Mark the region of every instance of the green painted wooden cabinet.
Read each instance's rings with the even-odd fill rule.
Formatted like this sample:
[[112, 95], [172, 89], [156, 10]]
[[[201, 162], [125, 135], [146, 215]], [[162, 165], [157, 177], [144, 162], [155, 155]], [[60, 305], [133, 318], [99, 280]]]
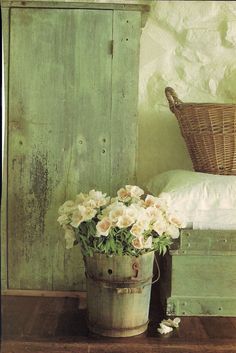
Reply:
[[137, 114], [139, 54], [139, 45], [143, 13], [148, 11], [148, 7], [141, 1], [53, 1], [7, 1], [3, 0], [2, 4], [3, 32], [4, 38], [6, 121], [3, 208], [2, 227], [2, 268], [3, 286], [11, 289], [78, 290], [85, 290], [84, 271], [80, 250], [77, 246], [71, 250], [65, 250], [63, 234], [56, 221], [58, 208], [64, 201], [72, 198], [79, 192], [96, 188], [112, 194], [122, 185], [135, 182], [136, 164]]
[[165, 256], [163, 260], [161, 274], [161, 287], [162, 301], [165, 307], [168, 315], [193, 316], [236, 316], [236, 231], [206, 230], [183, 230], [179, 239], [172, 248], [169, 255]]

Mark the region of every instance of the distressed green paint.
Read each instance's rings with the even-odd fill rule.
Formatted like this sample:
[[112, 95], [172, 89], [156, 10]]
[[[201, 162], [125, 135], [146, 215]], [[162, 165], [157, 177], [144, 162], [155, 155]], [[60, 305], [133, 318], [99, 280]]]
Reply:
[[236, 298], [232, 296], [233, 297], [201, 297], [195, 296], [197, 297], [181, 296], [173, 296], [167, 300], [167, 314], [171, 316], [176, 316], [174, 315], [183, 316], [223, 316], [227, 317], [236, 316]]
[[174, 243], [174, 249], [163, 260], [162, 278], [161, 283], [162, 301], [165, 306], [167, 301], [167, 315], [197, 315], [232, 316], [236, 314], [236, 258], [235, 249], [236, 231], [194, 230], [182, 230], [179, 243]]
[[124, 256], [118, 256], [108, 257], [103, 254], [97, 254], [93, 257], [86, 257], [87, 286], [88, 290], [87, 296], [88, 314], [88, 325], [91, 331], [105, 336], [118, 337], [126, 337], [136, 335], [142, 333], [147, 329], [153, 267], [154, 253], [150, 252], [138, 257]]
[[72, 0], [66, 1], [66, 7], [65, 4], [65, 0], [26, 0], [23, 2], [20, 0], [10, 1], [6, 0], [2, 0], [2, 7], [34, 7], [36, 8], [41, 7], [46, 8], [50, 7], [55, 8], [75, 8], [98, 9], [114, 10], [133, 11], [137, 11], [148, 12], [151, 4], [157, 0], [111, 0], [103, 0], [101, 3], [100, 0]]
[[236, 231], [232, 230], [191, 230], [181, 230], [180, 245], [177, 249], [171, 251], [171, 254], [181, 254], [190, 255], [188, 254], [197, 255], [205, 255], [209, 254], [214, 255], [236, 255]]
[[[127, 11], [125, 15], [120, 11], [99, 10], [12, 8], [11, 13], [9, 105], [9, 124], [8, 128], [9, 140], [8, 169], [8, 226], [9, 288], [34, 289], [85, 290], [84, 268], [80, 251], [78, 247], [65, 251], [63, 233], [56, 221], [58, 207], [67, 199], [73, 198], [76, 193], [94, 188], [108, 192], [115, 189], [119, 179], [121, 184], [134, 181], [136, 144], [137, 118], [135, 112], [137, 107], [138, 57], [141, 16], [139, 12]], [[137, 35], [131, 36], [132, 30], [136, 31], [138, 27]], [[128, 37], [127, 43], [116, 43], [117, 40], [123, 42]], [[112, 160], [117, 161], [119, 168], [113, 164]], [[110, 49], [114, 39], [114, 52]], [[126, 67], [122, 68], [126, 60]]]
[[4, 83], [5, 105], [5, 112], [3, 112], [5, 117], [5, 126], [4, 137], [5, 145], [4, 143], [3, 167], [3, 178], [1, 206], [1, 288], [6, 290], [7, 286], [8, 277], [7, 270], [7, 211], [6, 213], [7, 207], [7, 163], [8, 141], [8, 135], [7, 131], [8, 119], [8, 73], [9, 51], [9, 17], [10, 13], [9, 9], [2, 9], [1, 12], [3, 24], [3, 34], [4, 38], [3, 42], [4, 54]]
[[139, 11], [130, 12], [114, 11], [113, 31], [114, 47], [112, 71], [112, 90], [115, 98], [112, 102], [111, 125], [111, 134], [112, 138], [111, 145], [111, 170], [112, 188], [111, 193], [113, 193], [121, 186], [131, 183], [135, 183], [136, 179], [136, 159], [137, 137], [137, 110], [138, 90], [139, 46], [141, 26], [141, 15]]
[[[103, 155], [103, 138], [108, 139], [109, 126], [105, 125], [109, 120], [111, 96], [111, 57], [108, 44], [112, 37], [112, 12], [68, 10], [66, 11], [52, 10], [13, 9], [11, 19], [11, 43], [10, 100], [9, 104], [11, 133], [9, 152], [9, 220], [10, 232], [9, 245], [12, 250], [9, 254], [10, 288], [22, 288], [59, 289], [57, 283], [63, 282], [68, 289], [67, 274], [71, 279], [71, 270], [77, 285], [70, 285], [78, 290], [78, 279], [82, 276], [79, 266], [79, 260], [73, 262], [74, 257], [64, 251], [64, 247], [57, 245], [60, 232], [56, 222], [58, 206], [66, 199], [70, 199], [79, 191], [87, 191], [92, 188], [109, 189], [109, 172], [105, 173], [106, 168], [110, 166], [109, 153]], [[63, 266], [55, 266], [58, 262], [58, 255]], [[80, 254], [77, 248], [77, 255], [80, 259]], [[103, 64], [103, 70], [99, 69]]]
[[172, 294], [179, 296], [183, 295], [194, 296], [214, 296], [221, 297], [225, 296], [229, 297], [236, 293], [236, 256], [198, 256], [193, 255], [189, 256], [172, 256]]

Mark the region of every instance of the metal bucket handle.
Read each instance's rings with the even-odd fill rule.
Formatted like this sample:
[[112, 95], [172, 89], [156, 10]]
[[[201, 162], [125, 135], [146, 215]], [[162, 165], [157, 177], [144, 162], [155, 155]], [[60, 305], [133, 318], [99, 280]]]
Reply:
[[175, 113], [176, 109], [183, 103], [178, 97], [176, 93], [173, 88], [169, 87], [166, 87], [165, 90], [165, 94], [167, 99], [169, 103], [169, 107], [172, 112]]

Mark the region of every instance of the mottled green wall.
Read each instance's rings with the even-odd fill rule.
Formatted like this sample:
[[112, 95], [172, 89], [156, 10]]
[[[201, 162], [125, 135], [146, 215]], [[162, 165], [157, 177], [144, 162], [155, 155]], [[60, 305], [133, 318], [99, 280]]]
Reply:
[[192, 165], [174, 115], [170, 113], [164, 93], [164, 87], [169, 86], [174, 88], [182, 101], [203, 102], [236, 102], [236, 1], [159, 1], [154, 4], [141, 38], [139, 116], [138, 180], [139, 185], [144, 185], [150, 177], [166, 170], [179, 168], [186, 169], [191, 169]]

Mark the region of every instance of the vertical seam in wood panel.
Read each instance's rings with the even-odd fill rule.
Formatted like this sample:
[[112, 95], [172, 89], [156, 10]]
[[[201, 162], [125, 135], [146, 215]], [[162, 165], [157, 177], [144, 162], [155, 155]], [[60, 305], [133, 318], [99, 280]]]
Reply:
[[[110, 130], [111, 132], [112, 126], [112, 115], [113, 97], [113, 66], [114, 48], [115, 45], [114, 40], [114, 10], [112, 10], [112, 38], [113, 44], [111, 62], [111, 94], [110, 101], [111, 99], [110, 108]], [[109, 166], [110, 170], [109, 173], [111, 177], [112, 172], [112, 134], [110, 133], [110, 157]], [[108, 182], [110, 183], [109, 188], [109, 194], [111, 195], [112, 191], [113, 193], [112, 186], [112, 181], [111, 183], [112, 178], [109, 178], [110, 181]]]
[[136, 135], [135, 152], [135, 157], [134, 176], [134, 183], [137, 184], [137, 169], [138, 153], [138, 149], [139, 131], [139, 113], [138, 109], [139, 103], [139, 77], [140, 59], [140, 45], [141, 33], [142, 17], [142, 13], [139, 12], [139, 19], [140, 23], [139, 30], [140, 31], [139, 38], [138, 51], [139, 55], [138, 62], [138, 75], [137, 94], [137, 100], [136, 115], [137, 113], [136, 122], [137, 120], [136, 129]]
[[8, 16], [8, 47], [7, 56], [8, 62], [7, 83], [7, 97], [6, 104], [6, 108], [5, 106], [6, 112], [5, 116], [7, 121], [5, 121], [5, 128], [7, 129], [6, 138], [6, 151], [7, 155], [6, 166], [6, 216], [5, 214], [6, 220], [6, 243], [5, 247], [6, 255], [5, 253], [6, 259], [6, 278], [7, 288], [9, 288], [9, 273], [8, 268], [9, 270], [8, 249], [9, 251], [8, 246], [9, 246], [8, 241], [8, 188], [9, 164], [9, 96], [10, 74], [10, 34], [11, 28], [10, 24], [11, 18], [11, 9], [9, 9]]
[[9, 270], [8, 272], [9, 266], [9, 259], [8, 255], [9, 251], [9, 235], [8, 228], [9, 230], [8, 223], [8, 214], [9, 210], [8, 209], [9, 205], [8, 200], [8, 186], [9, 161], [9, 114], [10, 94], [9, 96], [10, 88], [9, 90], [10, 84], [10, 57], [11, 37], [11, 24], [10, 26], [11, 20], [11, 8], [8, 15], [8, 32], [9, 30], [8, 36], [9, 40], [8, 53], [8, 87], [7, 108], [7, 187], [6, 208], [6, 253], [7, 273], [7, 288], [9, 288]]

